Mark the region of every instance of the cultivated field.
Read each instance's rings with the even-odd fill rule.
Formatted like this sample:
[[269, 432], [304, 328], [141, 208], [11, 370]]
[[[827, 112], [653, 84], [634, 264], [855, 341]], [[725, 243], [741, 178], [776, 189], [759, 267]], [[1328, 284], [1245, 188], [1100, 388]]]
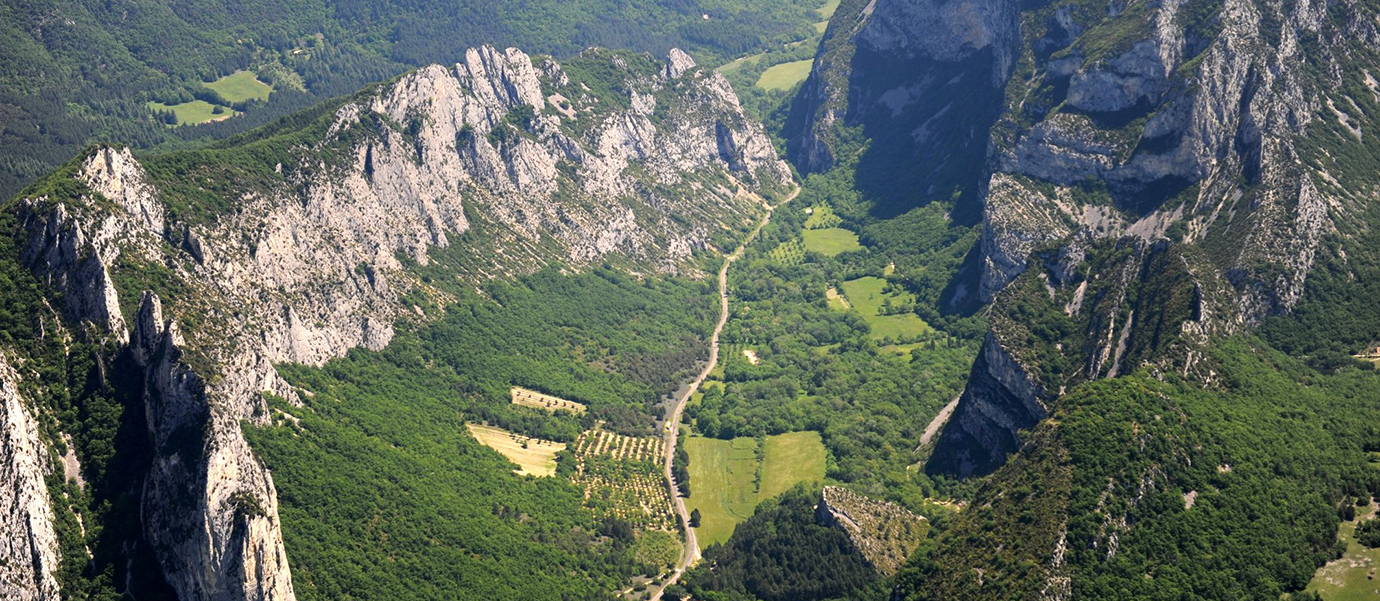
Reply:
[[757, 504], [762, 500], [778, 495], [798, 482], [823, 480], [825, 468], [825, 452], [819, 434], [815, 432], [800, 432], [767, 437], [764, 447], [764, 458], [759, 467], [756, 439], [742, 437], [730, 441], [694, 436], [685, 441], [689, 459], [691, 495], [686, 506], [700, 511], [701, 521], [696, 533], [702, 548], [728, 539], [736, 525], [751, 516]]
[[274, 89], [269, 85], [259, 80], [253, 72], [245, 70], [240, 70], [215, 81], [203, 84], [207, 87], [215, 91], [228, 102], [236, 103], [252, 99], [266, 100]]
[[756, 83], [756, 87], [766, 90], [788, 90], [805, 79], [810, 71], [814, 59], [804, 59], [804, 60], [788, 62], [772, 66], [764, 71]]
[[1374, 519], [1377, 505], [1373, 502], [1368, 508], [1358, 508], [1357, 519], [1340, 524], [1338, 538], [1346, 544], [1346, 551], [1341, 558], [1328, 563], [1317, 571], [1305, 590], [1318, 593], [1326, 601], [1359, 601], [1380, 599], [1380, 580], [1376, 570], [1380, 568], [1380, 548], [1368, 549], [1356, 542], [1354, 534], [1357, 523], [1364, 519]]
[[806, 250], [832, 256], [845, 252], [856, 251], [863, 249], [856, 234], [846, 229], [838, 228], [826, 228], [820, 229], [806, 230], [802, 232], [803, 240]]
[[810, 208], [808, 217], [804, 225], [805, 229], [824, 229], [836, 227], [842, 224], [842, 218], [833, 212], [832, 208], [826, 205], [818, 205]]
[[660, 437], [632, 437], [620, 435], [597, 427], [582, 433], [573, 445], [578, 465], [571, 481], [584, 487], [586, 504], [600, 514], [625, 520], [640, 530], [675, 531], [677, 526], [669, 494], [658, 461], [662, 455], [663, 443]]
[[875, 277], [865, 277], [844, 282], [842, 286], [844, 294], [852, 305], [867, 322], [871, 328], [871, 337], [878, 339], [882, 338], [907, 339], [933, 332], [932, 328], [915, 314], [908, 312], [892, 315], [880, 315], [879, 313], [885, 301], [890, 300], [891, 305], [900, 305], [912, 303], [914, 299], [907, 293], [890, 293], [885, 292], [886, 280]]
[[537, 408], [552, 412], [563, 410], [579, 414], [585, 413], [587, 409], [585, 405], [535, 391], [519, 387], [512, 387], [510, 391], [511, 400], [513, 404]]
[[788, 266], [798, 265], [804, 259], [805, 249], [803, 243], [800, 239], [796, 238], [780, 244], [775, 248], [767, 253], [768, 259], [779, 265]]
[[537, 476], [550, 476], [555, 473], [556, 465], [555, 456], [566, 448], [565, 444], [527, 437], [495, 427], [466, 423], [467, 430], [481, 443], [494, 449], [519, 466], [516, 472], [520, 474], [529, 474]]
[[223, 112], [219, 114], [213, 113], [217, 105], [200, 100], [194, 100], [190, 102], [170, 105], [152, 101], [145, 103], [151, 111], [172, 111], [177, 119], [178, 125], [191, 125], [222, 120], [235, 116], [238, 112], [226, 107], [220, 107]]

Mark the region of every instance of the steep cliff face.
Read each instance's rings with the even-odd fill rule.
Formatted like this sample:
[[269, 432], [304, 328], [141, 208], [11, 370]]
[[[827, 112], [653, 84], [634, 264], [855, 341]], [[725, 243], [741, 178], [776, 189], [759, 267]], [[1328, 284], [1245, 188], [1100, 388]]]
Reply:
[[30, 404], [22, 398], [18, 388], [18, 374], [11, 368], [5, 355], [0, 352], [0, 404], [4, 405], [0, 417], [0, 481], [6, 484], [0, 488], [0, 575], [0, 597], [21, 601], [55, 601], [61, 598], [55, 575], [60, 559], [53, 514], [45, 481], [49, 469], [48, 450], [40, 437]]
[[[961, 197], [975, 208], [989, 128], [999, 115], [1002, 89], [1017, 54], [1017, 3], [1004, 0], [985, 0], [946, 2], [856, 1], [843, 1], [830, 23], [811, 72], [791, 110], [786, 130], [792, 160], [804, 171], [823, 171], [839, 164], [857, 165], [859, 187], [881, 202], [883, 209], [890, 204]], [[860, 137], [871, 142], [865, 150], [858, 145]], [[960, 215], [976, 214], [964, 209]]]
[[592, 50], [563, 64], [487, 47], [472, 49], [453, 67], [432, 66], [212, 150], [136, 157], [125, 149], [97, 148], [37, 187], [48, 192], [17, 200], [24, 264], [60, 296], [66, 320], [129, 350], [136, 368], [154, 457], [143, 487], [142, 524], [167, 581], [182, 599], [294, 599], [272, 477], [250, 450], [239, 424], [263, 418], [263, 393], [294, 398], [272, 366], [282, 361], [318, 365], [355, 347], [382, 349], [391, 340], [396, 319], [426, 317], [405, 295], [446, 296], [414, 272], [444, 250], [446, 277], [473, 284], [554, 264], [573, 270], [602, 260], [671, 273], [691, 270], [691, 254], [746, 228], [761, 199], [791, 178], [759, 125], [746, 119], [728, 82], [676, 50], [664, 64], [644, 55]]
[[[903, 192], [912, 203], [949, 196], [956, 189], [981, 206], [982, 268], [978, 296], [997, 311], [1045, 295], [1066, 316], [1064, 339], [1037, 341], [1023, 328], [1010, 328], [997, 319], [960, 407], [936, 450], [931, 470], [966, 472], [991, 468], [1017, 447], [1016, 431], [1033, 425], [1062, 389], [1080, 380], [1127, 373], [1149, 362], [1190, 374], [1200, 353], [1191, 342], [1250, 328], [1297, 305], [1324, 240], [1364, 207], [1373, 184], [1345, 179], [1357, 170], [1376, 94], [1372, 46], [1378, 32], [1372, 8], [1353, 2], [1276, 5], [1248, 0], [1173, 1], [1118, 4], [1072, 1], [1014, 4], [997, 1], [923, 6], [877, 0], [832, 20], [833, 46], [827, 43], [800, 98], [792, 148], [803, 165], [819, 170], [833, 165], [851, 127], [869, 141], [855, 166], [865, 193], [868, 169], [909, 173]], [[1128, 291], [1151, 288], [1169, 296], [1170, 280], [1187, 286], [1197, 300], [1163, 312]], [[1003, 297], [1003, 291], [1032, 270], [1040, 281]], [[1172, 255], [1177, 262], [1173, 277], [1147, 271]], [[913, 61], [901, 69], [880, 54]], [[1089, 291], [1093, 281], [1106, 283], [1099, 297]], [[892, 130], [910, 131], [909, 139], [887, 137]], [[976, 134], [936, 129], [958, 125]], [[1157, 322], [1141, 327], [1152, 311]]]

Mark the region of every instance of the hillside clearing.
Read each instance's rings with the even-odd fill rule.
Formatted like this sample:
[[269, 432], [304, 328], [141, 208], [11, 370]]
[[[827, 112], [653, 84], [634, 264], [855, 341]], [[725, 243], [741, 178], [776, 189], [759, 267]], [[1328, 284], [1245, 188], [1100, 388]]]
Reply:
[[763, 90], [789, 90], [806, 78], [810, 71], [813, 59], [805, 59], [803, 60], [787, 62], [773, 66], [765, 70], [754, 85]]
[[516, 405], [532, 407], [545, 410], [553, 413], [560, 410], [569, 411], [576, 414], [584, 414], [587, 410], [586, 406], [582, 404], [532, 390], [515, 386], [510, 389], [511, 402]]
[[236, 103], [254, 99], [266, 101], [273, 90], [272, 86], [259, 80], [254, 72], [246, 70], [240, 70], [204, 85], [218, 93], [222, 98], [231, 103]]
[[1372, 576], [1380, 565], [1380, 548], [1370, 549], [1359, 544], [1354, 537], [1355, 528], [1362, 520], [1375, 518], [1377, 506], [1373, 500], [1367, 508], [1358, 508], [1356, 519], [1341, 523], [1338, 530], [1338, 540], [1344, 543], [1346, 550], [1342, 557], [1319, 568], [1305, 590], [1316, 593], [1328, 601], [1360, 601], [1380, 598], [1380, 582]]
[[177, 119], [177, 125], [193, 125], [223, 120], [240, 114], [232, 109], [220, 107], [223, 112], [217, 115], [214, 111], [218, 106], [202, 100], [195, 100], [188, 102], [171, 105], [151, 101], [147, 103], [149, 109], [156, 112], [167, 111], [172, 111]]
[[554, 475], [556, 467], [555, 456], [566, 448], [565, 444], [527, 437], [500, 428], [470, 423], [466, 423], [466, 428], [479, 442], [497, 451], [519, 467], [515, 472], [521, 475], [528, 474], [542, 477]]
[[898, 313], [889, 315], [881, 315], [885, 307], [903, 307], [914, 302], [912, 295], [902, 292], [886, 292], [887, 281], [881, 278], [869, 276], [843, 282], [842, 286], [844, 295], [872, 329], [871, 336], [875, 339], [891, 338], [897, 340], [909, 339], [933, 332], [929, 325], [912, 312], [889, 309]]

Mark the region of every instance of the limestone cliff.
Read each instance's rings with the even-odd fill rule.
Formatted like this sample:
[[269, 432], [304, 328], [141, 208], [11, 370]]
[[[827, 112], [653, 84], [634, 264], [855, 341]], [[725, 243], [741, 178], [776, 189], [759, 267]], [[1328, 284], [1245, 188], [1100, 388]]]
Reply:
[[50, 466], [47, 449], [40, 437], [30, 403], [21, 397], [17, 373], [11, 368], [5, 355], [0, 352], [0, 404], [4, 405], [0, 417], [0, 482], [5, 483], [0, 488], [0, 544], [0, 598], [22, 601], [55, 601], [61, 598], [55, 574], [60, 559], [53, 514], [45, 482]]
[[[607, 261], [641, 270], [687, 272], [695, 269], [691, 254], [745, 230], [766, 196], [791, 179], [760, 125], [747, 119], [726, 80], [675, 50], [664, 63], [649, 56], [593, 49], [563, 64], [517, 51], [473, 48], [455, 66], [432, 65], [209, 150], [136, 156], [126, 149], [103, 147], [92, 150], [8, 207], [18, 213], [23, 264], [41, 278], [72, 328], [127, 350], [133, 358], [154, 456], [143, 486], [141, 521], [167, 583], [181, 599], [294, 599], [271, 474], [258, 462], [241, 433], [241, 422], [261, 419], [264, 392], [292, 398], [272, 366], [283, 361], [319, 365], [356, 347], [380, 349], [390, 343], [395, 320], [427, 318], [405, 295], [446, 297], [415, 270], [440, 263], [446, 276], [472, 285], [553, 265], [572, 270]], [[22, 589], [35, 599], [51, 590], [36, 585]]]

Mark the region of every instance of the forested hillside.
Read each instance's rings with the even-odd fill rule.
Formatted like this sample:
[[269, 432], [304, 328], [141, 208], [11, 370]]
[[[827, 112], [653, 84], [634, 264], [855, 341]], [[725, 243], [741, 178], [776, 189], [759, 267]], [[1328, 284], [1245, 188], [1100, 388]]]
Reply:
[[[631, 4], [606, 0], [550, 1], [511, 3], [468, 0], [373, 2], [342, 0], [290, 0], [283, 2], [160, 2], [149, 0], [39, 0], [0, 5], [0, 198], [8, 198], [26, 184], [65, 161], [90, 142], [108, 142], [140, 147], [230, 135], [424, 64], [454, 62], [466, 48], [487, 44], [567, 57], [593, 45], [663, 54], [671, 47], [680, 47], [714, 63], [759, 48], [809, 37], [819, 2], [680, 0]], [[163, 107], [197, 101], [223, 106], [222, 112], [201, 118], [221, 117], [243, 109], [236, 118], [189, 127], [169, 127], [148, 103]], [[274, 89], [267, 99], [239, 100], [202, 85], [246, 68]]]

